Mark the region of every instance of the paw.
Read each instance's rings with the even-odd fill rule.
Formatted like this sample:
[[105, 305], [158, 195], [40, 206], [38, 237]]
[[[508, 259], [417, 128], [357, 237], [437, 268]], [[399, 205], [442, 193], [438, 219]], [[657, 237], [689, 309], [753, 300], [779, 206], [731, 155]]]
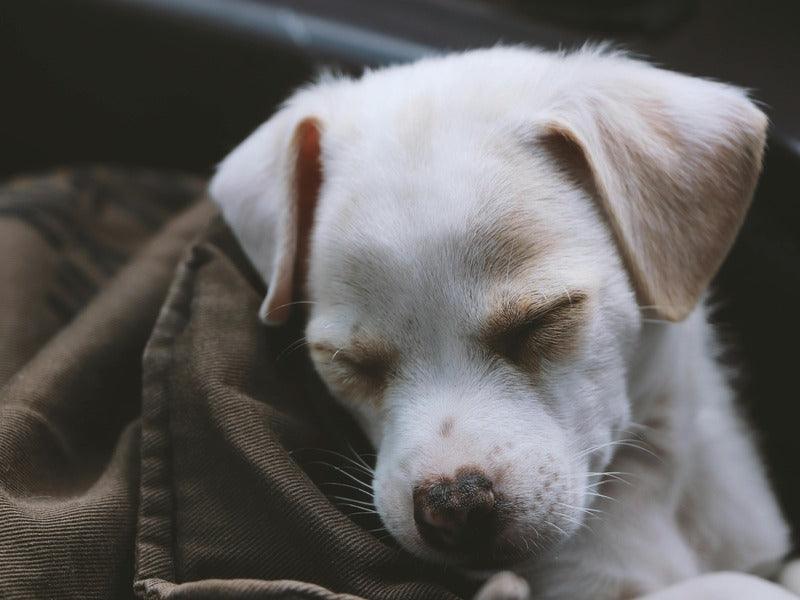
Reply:
[[526, 581], [508, 570], [492, 576], [478, 592], [473, 600], [529, 600], [529, 587]]

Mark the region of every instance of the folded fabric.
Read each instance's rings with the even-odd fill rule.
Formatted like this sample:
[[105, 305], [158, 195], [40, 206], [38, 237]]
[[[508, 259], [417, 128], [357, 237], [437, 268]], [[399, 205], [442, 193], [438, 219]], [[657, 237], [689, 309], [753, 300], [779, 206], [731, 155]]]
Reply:
[[0, 191], [0, 598], [175, 598], [452, 599], [470, 596], [477, 586], [457, 572], [421, 563], [397, 548], [370, 508], [369, 457], [357, 429], [332, 402], [310, 366], [303, 347], [302, 314], [284, 327], [269, 330], [257, 322], [257, 309], [265, 291], [225, 225], [203, 195], [204, 181], [176, 174], [94, 168], [10, 181]]

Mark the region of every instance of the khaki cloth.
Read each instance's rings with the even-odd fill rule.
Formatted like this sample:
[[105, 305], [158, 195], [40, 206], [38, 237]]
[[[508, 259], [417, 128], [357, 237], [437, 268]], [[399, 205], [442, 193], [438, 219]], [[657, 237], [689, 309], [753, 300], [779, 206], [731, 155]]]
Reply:
[[452, 599], [470, 596], [476, 587], [453, 571], [426, 565], [398, 550], [369, 509], [369, 496], [359, 481], [370, 481], [357, 456], [368, 458], [366, 444], [348, 418], [335, 408], [309, 364], [302, 342], [301, 313], [288, 326], [268, 330], [256, 320], [264, 290], [233, 238], [204, 196], [204, 181], [187, 176], [141, 171], [87, 168], [10, 181], [0, 188], [0, 598], [175, 598]]

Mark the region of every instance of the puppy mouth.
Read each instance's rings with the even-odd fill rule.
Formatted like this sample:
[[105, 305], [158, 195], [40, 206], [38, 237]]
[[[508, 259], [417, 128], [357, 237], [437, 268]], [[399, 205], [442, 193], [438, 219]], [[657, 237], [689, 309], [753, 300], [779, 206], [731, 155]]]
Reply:
[[499, 517], [490, 524], [485, 523], [476, 527], [472, 534], [461, 538], [461, 543], [454, 545], [440, 544], [422, 534], [422, 542], [426, 548], [433, 550], [439, 561], [457, 565], [465, 571], [479, 574], [512, 568], [531, 561], [556, 542], [550, 539], [545, 540], [542, 533], [535, 531], [528, 536], [520, 531], [520, 523], [516, 523], [509, 515], [504, 517]]
[[[434, 547], [429, 544], [425, 544], [426, 548], [433, 550], [435, 554], [435, 562], [450, 564], [455, 566], [467, 574], [471, 574], [477, 577], [484, 577], [500, 570], [514, 570], [530, 564], [560, 544], [564, 539], [557, 536], [544, 536], [540, 533], [533, 533], [529, 535], [523, 535], [519, 533], [498, 535], [496, 540], [488, 547], [475, 547], [467, 549], [443, 549]], [[429, 561], [432, 555], [428, 555]]]
[[573, 532], [553, 529], [548, 521], [531, 521], [505, 513], [503, 517], [497, 519], [487, 536], [478, 535], [471, 538], [467, 538], [469, 542], [454, 546], [443, 546], [431, 543], [422, 535], [420, 541], [426, 549], [431, 550], [435, 561], [454, 565], [468, 573], [483, 575], [505, 569], [513, 570], [530, 564], [550, 553], [571, 537]]

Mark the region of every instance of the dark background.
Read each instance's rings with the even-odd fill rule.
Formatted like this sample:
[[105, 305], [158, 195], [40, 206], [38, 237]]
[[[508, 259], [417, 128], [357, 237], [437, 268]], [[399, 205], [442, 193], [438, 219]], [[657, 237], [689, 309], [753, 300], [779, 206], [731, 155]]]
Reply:
[[800, 393], [797, 382], [800, 330], [800, 210], [796, 185], [800, 167], [800, 113], [797, 109], [800, 86], [800, 21], [796, 2], [723, 0], [554, 0], [490, 2], [447, 0], [0, 0], [0, 179], [62, 165], [95, 162], [144, 165], [209, 174], [214, 163], [268, 115], [291, 88], [307, 80], [321, 63], [354, 73], [362, 66], [411, 59], [432, 51], [490, 45], [499, 41], [568, 49], [588, 40], [613, 40], [672, 69], [732, 82], [752, 89], [773, 122], [764, 175], [742, 235], [716, 281], [720, 327], [729, 346], [728, 360], [743, 368], [740, 380], [744, 409], [753, 417], [782, 501], [796, 526], [800, 521], [800, 487], [797, 462], [800, 457]]

